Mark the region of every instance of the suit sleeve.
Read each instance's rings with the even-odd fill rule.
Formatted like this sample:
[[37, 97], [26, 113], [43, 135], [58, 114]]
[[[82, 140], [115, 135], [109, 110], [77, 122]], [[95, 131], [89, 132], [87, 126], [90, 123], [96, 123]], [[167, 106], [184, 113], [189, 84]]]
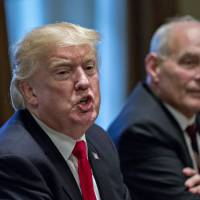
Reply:
[[53, 199], [51, 194], [48, 190], [48, 188], [42, 178], [42, 177], [38, 171], [32, 164], [31, 162], [21, 158], [14, 156], [8, 155], [6, 156], [0, 157], [0, 199], [8, 199], [17, 200], [21, 199], [32, 200], [51, 200]]
[[157, 131], [152, 128], [148, 130], [144, 128], [136, 129], [132, 127], [124, 132], [120, 140], [119, 147], [119, 153], [121, 161], [121, 166], [125, 181], [130, 191], [131, 195], [135, 195], [141, 200], [151, 199], [154, 200], [200, 200], [200, 196], [195, 195], [187, 191], [187, 189], [184, 185], [186, 178], [181, 171], [185, 167], [179, 158], [176, 152], [173, 148], [173, 144], [168, 144], [161, 141], [149, 134], [149, 131]]

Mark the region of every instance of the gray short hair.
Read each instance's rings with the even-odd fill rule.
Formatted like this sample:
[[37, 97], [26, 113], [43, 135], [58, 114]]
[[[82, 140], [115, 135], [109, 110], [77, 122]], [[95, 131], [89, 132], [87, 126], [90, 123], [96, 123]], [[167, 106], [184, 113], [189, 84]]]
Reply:
[[24, 99], [18, 87], [19, 80], [24, 80], [30, 78], [34, 73], [38, 64], [43, 56], [47, 54], [53, 48], [61, 46], [66, 46], [86, 44], [90, 45], [96, 49], [96, 46], [99, 40], [99, 34], [95, 31], [91, 29], [84, 28], [78, 25], [76, 25], [69, 23], [64, 22], [60, 23], [50, 24], [34, 29], [29, 33], [20, 41], [16, 45], [14, 50], [13, 59], [13, 71], [12, 78], [10, 86], [10, 93], [12, 104], [15, 110], [21, 109], [25, 109], [25, 104]]
[[191, 16], [187, 15], [185, 16], [172, 18], [167, 21], [168, 22], [164, 24], [157, 29], [153, 35], [150, 43], [150, 47], [149, 51], [157, 54], [160, 56], [168, 56], [172, 53], [169, 45], [170, 35], [171, 32], [173, 28], [177, 23], [187, 22], [198, 23], [199, 25], [200, 21]]

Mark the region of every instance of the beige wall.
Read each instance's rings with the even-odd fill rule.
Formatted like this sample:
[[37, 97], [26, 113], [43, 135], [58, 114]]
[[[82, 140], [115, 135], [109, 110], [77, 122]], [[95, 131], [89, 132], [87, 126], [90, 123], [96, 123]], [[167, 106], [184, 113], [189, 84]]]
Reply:
[[181, 15], [191, 15], [199, 19], [200, 21], [200, 0], [178, 0], [178, 4], [179, 12]]

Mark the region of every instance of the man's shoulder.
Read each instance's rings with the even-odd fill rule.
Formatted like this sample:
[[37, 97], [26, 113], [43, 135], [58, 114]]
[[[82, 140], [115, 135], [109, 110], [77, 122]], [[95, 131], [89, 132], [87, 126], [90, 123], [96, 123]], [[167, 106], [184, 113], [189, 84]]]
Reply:
[[112, 149], [113, 143], [109, 135], [103, 128], [96, 124], [93, 124], [88, 130], [86, 133], [86, 137], [88, 142], [94, 146], [98, 147], [103, 150], [102, 147], [105, 149], [108, 147], [109, 148], [111, 147]]
[[87, 132], [92, 133], [93, 132], [97, 132], [106, 133], [104, 129], [99, 125], [95, 123], [91, 125], [87, 131]]
[[103, 140], [108, 139], [109, 136], [108, 135], [106, 131], [100, 126], [96, 124], [94, 124], [87, 130], [86, 134], [86, 138], [90, 140], [95, 140], [93, 141], [101, 142]]
[[138, 120], [142, 120], [149, 117], [151, 118], [155, 116], [151, 114], [160, 111], [161, 103], [154, 95], [148, 87], [143, 83], [139, 83], [127, 99], [124, 106], [119, 114], [115, 119], [111, 125], [112, 126], [118, 124], [123, 124], [121, 123], [128, 125], [131, 123], [133, 123]]
[[[9, 121], [6, 121], [0, 129], [0, 140], [5, 139], [3, 138], [8, 137], [16, 132], [20, 134], [22, 129], [24, 129], [22, 123], [19, 119], [18, 112], [14, 113], [8, 120]], [[17, 137], [17, 135], [15, 135], [16, 137], [13, 136], [13, 139]], [[19, 130], [20, 128], [20, 132]]]
[[1, 127], [0, 132], [0, 155], [2, 156], [8, 154], [21, 157], [21, 156], [28, 157], [33, 157], [33, 156], [38, 154], [40, 150], [39, 146], [30, 133], [25, 126], [22, 119], [21, 118], [21, 114], [24, 112], [19, 111], [21, 112], [17, 112]]
[[118, 144], [118, 141], [122, 134], [128, 130], [132, 129], [132, 133], [135, 129], [146, 130], [148, 126], [148, 128], [153, 128], [153, 129], [165, 131], [168, 128], [165, 126], [172, 127], [173, 127], [174, 122], [175, 123], [173, 118], [166, 108], [163, 103], [159, 98], [155, 96], [148, 86], [144, 84], [139, 84], [133, 91], [127, 102], [121, 112], [111, 124], [108, 130], [109, 133], [113, 139], [116, 144]]

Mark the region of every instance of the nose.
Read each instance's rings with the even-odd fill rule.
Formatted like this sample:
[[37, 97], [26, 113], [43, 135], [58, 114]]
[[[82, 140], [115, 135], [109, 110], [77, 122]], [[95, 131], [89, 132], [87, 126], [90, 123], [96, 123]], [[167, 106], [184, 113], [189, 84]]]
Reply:
[[86, 90], [89, 86], [89, 80], [87, 75], [84, 69], [80, 66], [81, 67], [77, 67], [75, 74], [75, 89], [78, 90]]

